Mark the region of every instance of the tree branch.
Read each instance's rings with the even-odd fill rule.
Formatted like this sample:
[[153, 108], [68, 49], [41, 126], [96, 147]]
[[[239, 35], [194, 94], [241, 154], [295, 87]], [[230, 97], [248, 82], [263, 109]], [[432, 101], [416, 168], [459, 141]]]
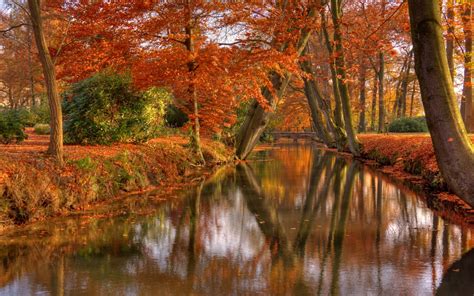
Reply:
[[263, 43], [272, 46], [272, 43], [268, 41], [259, 39], [248, 39], [244, 40], [238, 40], [234, 42], [227, 43], [223, 42], [217, 44], [223, 46], [230, 46], [245, 43], [251, 43], [249, 42], [258, 43]]
[[69, 19], [68, 22], [66, 30], [64, 34], [59, 47], [56, 53], [56, 54], [53, 59], [53, 64], [56, 65], [57, 59], [61, 52], [65, 44], [65, 43], [68, 33], [71, 23], [71, 19]]
[[23, 26], [27, 26], [29, 24], [23, 23], [19, 23], [21, 24], [14, 25], [9, 27], [9, 28], [1, 30], [0, 31], [1, 34], [5, 34], [17, 28], [19, 28]]
[[406, 0], [403, 0], [398, 7], [394, 10], [392, 14], [381, 23], [377, 28], [364, 38], [366, 40], [370, 37], [376, 33], [391, 19], [395, 16], [395, 15], [401, 8], [406, 2]]

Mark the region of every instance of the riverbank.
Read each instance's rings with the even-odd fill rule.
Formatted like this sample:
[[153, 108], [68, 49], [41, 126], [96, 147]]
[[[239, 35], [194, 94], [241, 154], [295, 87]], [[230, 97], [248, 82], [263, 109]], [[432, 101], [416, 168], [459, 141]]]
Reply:
[[8, 227], [39, 221], [49, 217], [65, 215], [84, 210], [100, 202], [120, 196], [147, 190], [160, 189], [164, 197], [174, 189], [188, 184], [209, 174], [216, 166], [228, 162], [233, 154], [222, 144], [203, 138], [203, 153], [206, 160], [206, 166], [198, 166], [193, 152], [188, 147], [188, 139], [181, 136], [171, 136], [154, 139], [145, 144], [138, 145], [128, 144], [120, 144], [109, 146], [65, 146], [65, 166], [60, 168], [44, 154], [48, 141], [48, 136], [38, 136], [30, 132], [28, 140], [19, 145], [0, 145], [0, 232]]
[[[415, 189], [420, 190], [426, 193], [428, 205], [435, 210], [459, 222], [465, 223], [474, 224], [474, 209], [456, 195], [450, 192], [440, 173], [431, 140], [429, 134], [360, 134], [359, 138], [363, 145], [362, 160], [368, 165], [376, 168]], [[472, 139], [474, 142], [474, 135]]]

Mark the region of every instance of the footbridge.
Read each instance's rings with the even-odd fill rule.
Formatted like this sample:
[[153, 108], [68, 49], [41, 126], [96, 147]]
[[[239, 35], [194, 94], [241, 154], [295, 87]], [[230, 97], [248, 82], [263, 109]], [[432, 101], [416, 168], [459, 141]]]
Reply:
[[321, 142], [321, 141], [315, 132], [309, 131], [274, 131], [270, 133], [273, 137], [275, 141], [284, 138], [291, 139], [295, 142], [296, 142], [301, 139], [312, 140], [312, 141]]

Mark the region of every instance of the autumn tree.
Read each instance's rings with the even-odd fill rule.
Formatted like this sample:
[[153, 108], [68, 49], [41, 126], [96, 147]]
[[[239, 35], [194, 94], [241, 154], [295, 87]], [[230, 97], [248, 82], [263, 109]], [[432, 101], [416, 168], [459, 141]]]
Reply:
[[[271, 21], [264, 16], [273, 7], [263, 4], [204, 2], [199, 1], [142, 3], [142, 1], [132, 1], [128, 3], [113, 2], [81, 3], [66, 7], [66, 13], [74, 17], [67, 42], [59, 58], [62, 70], [61, 77], [69, 81], [76, 81], [84, 78], [99, 70], [109, 68], [119, 72], [131, 71], [136, 87], [145, 88], [155, 86], [168, 88], [175, 96], [175, 104], [190, 116], [194, 142], [199, 147], [199, 139], [202, 132], [208, 135], [220, 132], [223, 127], [231, 125], [235, 120], [235, 110], [238, 103], [251, 98], [256, 98], [265, 105], [260, 87], [269, 83], [268, 72], [275, 69], [279, 69], [290, 60], [294, 63], [292, 55], [279, 52], [268, 46], [266, 27]], [[263, 32], [254, 28], [264, 28]], [[287, 49], [293, 54], [293, 48]], [[198, 148], [198, 157], [202, 158]]]
[[334, 117], [336, 125], [344, 129], [344, 123], [343, 116], [341, 99], [336, 70], [335, 60], [334, 57], [335, 57], [334, 42], [330, 38], [329, 32], [328, 23], [326, 19], [325, 11], [324, 9], [320, 11], [321, 19], [321, 28], [324, 38], [328, 54], [328, 58], [329, 68], [331, 73], [331, 77], [334, 99]]
[[470, 169], [474, 166], [474, 149], [465, 129], [457, 103], [443, 39], [443, 32], [438, 1], [430, 0], [409, 0], [409, 8], [411, 28], [414, 51], [416, 72], [420, 85], [422, 99], [426, 114], [427, 121], [440, 170], [450, 189], [471, 205], [474, 206], [474, 171]]
[[337, 125], [332, 112], [329, 98], [325, 97], [324, 96], [318, 84], [317, 74], [314, 68], [313, 61], [306, 52], [310, 51], [310, 44], [308, 43], [305, 53], [304, 59], [300, 60], [300, 66], [303, 73], [304, 90], [311, 113], [314, 125], [319, 137], [328, 147], [335, 148], [341, 151], [345, 150], [347, 143], [346, 135], [342, 127]]
[[2, 48], [0, 70], [1, 91], [6, 99], [6, 105], [11, 108], [27, 107], [36, 105], [38, 98], [37, 91], [39, 87], [38, 82], [38, 78], [41, 66], [37, 60], [34, 53], [35, 49], [32, 30], [28, 16], [22, 8], [15, 4], [11, 3], [6, 10], [0, 13], [0, 22], [5, 29], [1, 30], [0, 44]]
[[36, 44], [43, 71], [47, 91], [49, 107], [51, 116], [50, 123], [51, 129], [48, 153], [52, 155], [61, 166], [63, 162], [63, 128], [61, 102], [56, 79], [56, 71], [49, 50], [44, 31], [41, 10], [40, 0], [28, 0], [28, 6]]
[[455, 36], [454, 32], [455, 28], [455, 0], [447, 0], [446, 4], [447, 16], [447, 28], [446, 45], [446, 49], [449, 68], [451, 76], [454, 82], [455, 76], [454, 57], [454, 53], [455, 45], [454, 47], [455, 40]]
[[361, 64], [359, 76], [359, 117], [358, 132], [365, 132], [366, 130], [366, 91], [367, 71], [367, 67], [366, 65], [363, 61]]
[[347, 84], [347, 75], [345, 70], [346, 64], [343, 46], [343, 40], [340, 21], [340, 17], [342, 10], [341, 1], [335, 0], [331, 0], [331, 12], [334, 29], [334, 34], [335, 52], [336, 56], [335, 61], [338, 84], [342, 107], [349, 148], [352, 154], [356, 156], [360, 156], [360, 144], [357, 138], [355, 130], [353, 125], [351, 105], [349, 90]]
[[462, 6], [462, 19], [464, 38], [464, 78], [462, 95], [461, 104], [461, 114], [468, 132], [474, 132], [474, 105], [473, 101], [472, 80], [472, 69], [473, 65], [472, 60], [472, 1], [465, 1]]
[[[397, 94], [393, 104], [397, 104], [399, 116], [406, 112], [408, 85], [413, 79], [411, 72], [412, 67], [407, 67], [408, 58], [410, 52], [408, 19], [406, 15], [406, 6], [401, 2], [388, 5], [386, 19], [380, 12], [380, 1], [365, 1], [360, 3], [347, 3], [344, 6], [345, 11], [340, 20], [343, 25], [350, 20], [350, 26], [342, 26], [342, 46], [344, 53], [346, 79], [344, 81], [348, 89], [351, 115], [357, 114], [361, 130], [364, 130], [364, 125], [366, 113], [366, 101], [368, 82], [373, 79], [376, 88], [372, 90], [371, 122], [375, 127], [378, 97], [389, 95], [388, 100], [393, 95], [389, 92], [380, 94], [378, 88], [379, 80], [388, 85], [389, 90], [393, 89], [393, 83], [397, 84]], [[339, 55], [334, 38], [334, 26], [328, 23], [325, 16], [325, 9], [321, 9], [320, 27], [315, 30], [315, 34], [308, 44], [300, 63], [301, 68], [304, 73], [303, 78], [307, 80], [305, 89], [316, 130], [322, 140], [330, 147], [348, 146], [346, 140], [341, 136], [337, 141], [337, 130], [345, 129], [342, 111], [340, 81], [341, 76], [336, 73], [336, 62]], [[378, 57], [380, 52], [384, 52], [384, 75], [380, 75], [379, 59], [373, 57]], [[330, 81], [333, 88], [332, 96], [320, 90], [326, 86], [326, 81]], [[398, 70], [402, 73], [395, 79], [390, 74]], [[324, 48], [318, 47], [322, 39], [328, 54], [324, 54]], [[374, 69], [376, 76], [368, 75], [370, 68]], [[321, 80], [322, 86], [318, 86], [317, 80]], [[329, 70], [329, 76], [325, 72], [325, 68]], [[391, 36], [392, 40], [388, 40], [386, 36]], [[356, 91], [359, 99], [356, 101]], [[402, 61], [404, 66], [398, 64]]]
[[[248, 21], [250, 12], [261, 7], [249, 5], [244, 8], [242, 4], [226, 5], [216, 2], [203, 3], [196, 1], [189, 1], [184, 4], [169, 3], [155, 5], [156, 17], [146, 20], [139, 30], [145, 34], [151, 34], [156, 37], [147, 39], [153, 46], [141, 52], [140, 62], [134, 63], [133, 70], [136, 82], [140, 86], [159, 85], [170, 87], [178, 100], [178, 104], [188, 113], [193, 121], [193, 137], [199, 156], [203, 160], [200, 144], [201, 125], [205, 127], [203, 131], [209, 135], [213, 132], [218, 134], [223, 126], [230, 126], [235, 120], [235, 110], [239, 102], [253, 96], [264, 81], [267, 70], [273, 67], [272, 63], [278, 63], [278, 58], [265, 48], [258, 48], [253, 41], [240, 40], [238, 36], [226, 36], [222, 38], [215, 38], [211, 36], [232, 28], [237, 24]], [[229, 10], [234, 13], [228, 15]], [[176, 20], [170, 23], [170, 19]], [[235, 39], [230, 41], [225, 39]]]
[[405, 55], [402, 67], [400, 69], [397, 81], [395, 93], [395, 99], [393, 103], [392, 114], [392, 118], [396, 118], [405, 117], [407, 109], [407, 103], [408, 85], [410, 77], [410, 71], [412, 67], [412, 49]]
[[[299, 5], [290, 1], [281, 1], [270, 7], [267, 13], [270, 17], [264, 19], [254, 31], [257, 36], [266, 31], [268, 37], [270, 36], [267, 43], [273, 51], [284, 53], [293, 58], [293, 65], [304, 50], [312, 31], [312, 27], [317, 10], [320, 7], [318, 1], [312, 1], [304, 2]], [[285, 93], [292, 76], [292, 72], [279, 65], [279, 67], [271, 70], [268, 75], [267, 83], [262, 84], [261, 93], [251, 105], [248, 111], [248, 114], [238, 134], [236, 146], [236, 157], [245, 160], [257, 143], [276, 107], [279, 99], [283, 97]], [[269, 27], [272, 31], [267, 31]]]

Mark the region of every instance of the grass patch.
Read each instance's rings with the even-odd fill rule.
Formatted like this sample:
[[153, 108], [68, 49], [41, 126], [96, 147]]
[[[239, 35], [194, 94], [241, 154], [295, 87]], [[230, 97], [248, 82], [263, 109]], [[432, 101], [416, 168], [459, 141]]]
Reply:
[[50, 125], [48, 124], [36, 124], [34, 127], [34, 133], [38, 135], [49, 135], [51, 130]]

